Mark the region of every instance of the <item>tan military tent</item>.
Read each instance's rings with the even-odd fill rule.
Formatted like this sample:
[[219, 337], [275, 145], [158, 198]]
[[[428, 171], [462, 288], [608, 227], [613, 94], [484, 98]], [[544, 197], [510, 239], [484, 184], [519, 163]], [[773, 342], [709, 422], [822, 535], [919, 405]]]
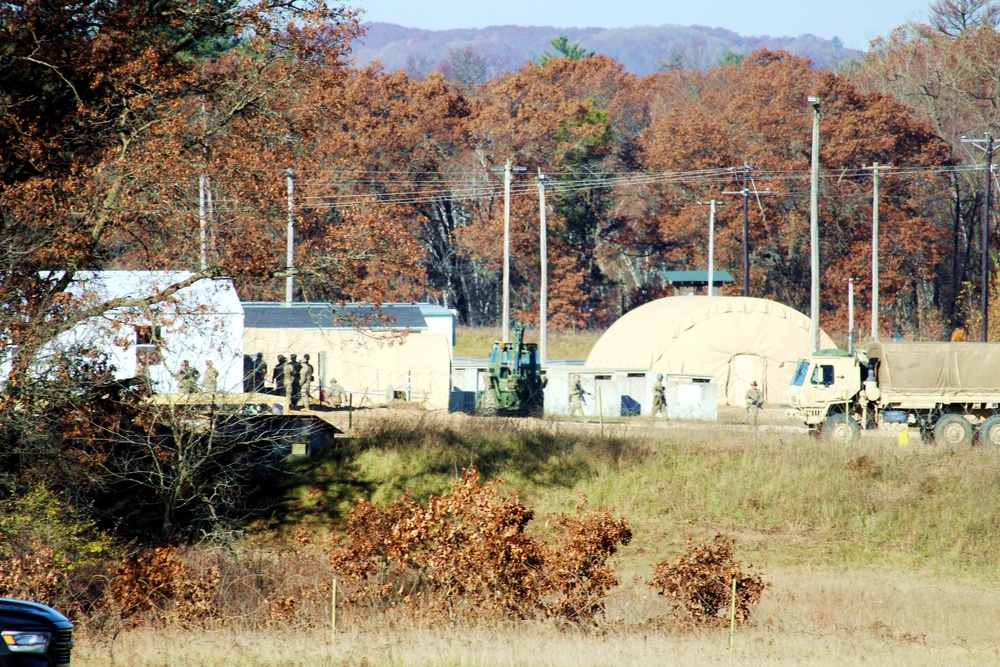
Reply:
[[[795, 367], [794, 361], [810, 354], [810, 319], [800, 312], [777, 302], [758, 298], [707, 296], [678, 296], [656, 300], [627, 313], [610, 327], [593, 348], [586, 362], [587, 366], [604, 368], [639, 369], [665, 373], [710, 375], [717, 379], [720, 404], [743, 405], [746, 391], [753, 379], [760, 384], [768, 403], [788, 403], [788, 385]], [[820, 332], [820, 348], [836, 347], [828, 335]]]

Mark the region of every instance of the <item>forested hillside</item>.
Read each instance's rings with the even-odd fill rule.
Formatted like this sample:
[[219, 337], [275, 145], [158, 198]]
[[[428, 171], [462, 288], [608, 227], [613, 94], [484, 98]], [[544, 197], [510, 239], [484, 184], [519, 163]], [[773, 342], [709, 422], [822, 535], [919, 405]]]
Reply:
[[564, 28], [514, 25], [492, 26], [480, 29], [424, 30], [385, 23], [364, 23], [365, 34], [357, 40], [352, 52], [359, 66], [366, 66], [376, 61], [388, 70], [405, 69], [412, 75], [420, 76], [434, 70], [454, 52], [470, 50], [487, 65], [486, 73], [494, 75], [515, 71], [527, 62], [536, 60], [546, 51], [552, 51], [551, 40], [563, 36], [587, 49], [620, 62], [628, 73], [645, 76], [667, 69], [685, 68], [708, 69], [722, 62], [728, 53], [745, 56], [759, 49], [781, 50], [808, 58], [820, 69], [838, 69], [846, 61], [860, 60], [865, 53], [856, 49], [845, 48], [838, 38], [827, 40], [808, 34], [792, 37], [744, 36], [728, 30], [703, 26], [662, 25], [612, 29], [596, 28]]

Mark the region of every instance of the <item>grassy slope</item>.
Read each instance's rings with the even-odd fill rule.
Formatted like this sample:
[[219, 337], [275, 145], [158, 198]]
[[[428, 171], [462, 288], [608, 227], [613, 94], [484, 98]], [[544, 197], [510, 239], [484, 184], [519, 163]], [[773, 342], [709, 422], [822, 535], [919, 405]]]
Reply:
[[329, 461], [313, 463], [306, 477], [309, 494], [295, 488], [296, 504], [286, 521], [339, 519], [357, 494], [388, 502], [404, 491], [421, 499], [444, 488], [472, 462], [488, 476], [500, 477], [542, 516], [552, 511], [571, 511], [582, 493], [594, 504], [609, 506], [632, 523], [636, 541], [623, 554], [623, 569], [632, 572], [646, 572], [653, 562], [675, 555], [688, 535], [702, 536], [721, 531], [737, 537], [742, 551], [762, 566], [874, 567], [897, 571], [925, 570], [990, 578], [1000, 573], [1000, 509], [1000, 454], [976, 449], [953, 453], [918, 445], [902, 449], [887, 441], [848, 446], [815, 442], [794, 430], [753, 433], [728, 425], [694, 428], [674, 425], [654, 433], [645, 424], [608, 426], [606, 438], [572, 424], [551, 422], [540, 428], [524, 429], [531, 421], [469, 420], [457, 428], [427, 417], [421, 420], [370, 423], [352, 448], [338, 450]]
[[[331, 642], [328, 619], [314, 616], [295, 628], [252, 631], [209, 626], [187, 634], [179, 645], [176, 628], [127, 631], [108, 643], [81, 635], [73, 663], [80, 666], [185, 664], [191, 667], [225, 665], [322, 667], [327, 665], [526, 667], [594, 667], [610, 665], [713, 667], [726, 662], [764, 667], [835, 666], [866, 663], [890, 667], [929, 667], [997, 664], [1000, 648], [994, 632], [1000, 597], [995, 585], [1000, 569], [1000, 502], [995, 491], [1000, 477], [1000, 452], [980, 451], [945, 452], [918, 445], [902, 449], [887, 441], [847, 446], [818, 443], [788, 429], [751, 433], [733, 425], [651, 427], [647, 422], [607, 427], [606, 437], [578, 424], [529, 420], [446, 420], [420, 415], [415, 420], [362, 421], [358, 438], [299, 468], [287, 488], [286, 511], [276, 517], [290, 533], [307, 524], [320, 531], [335, 528], [356, 496], [388, 501], [405, 491], [421, 499], [446, 488], [463, 468], [473, 462], [489, 476], [504, 478], [536, 512], [535, 530], [544, 531], [546, 513], [573, 510], [581, 493], [628, 518], [636, 536], [620, 556], [621, 586], [608, 598], [607, 619], [595, 628], [542, 623], [496, 626], [420, 625], [378, 615], [355, 615], [346, 609]], [[665, 618], [665, 604], [643, 584], [653, 563], [677, 555], [688, 535], [711, 536], [718, 530], [737, 537], [738, 556], [773, 583], [748, 626], [737, 629], [734, 660], [727, 657], [728, 628], [684, 632]]]

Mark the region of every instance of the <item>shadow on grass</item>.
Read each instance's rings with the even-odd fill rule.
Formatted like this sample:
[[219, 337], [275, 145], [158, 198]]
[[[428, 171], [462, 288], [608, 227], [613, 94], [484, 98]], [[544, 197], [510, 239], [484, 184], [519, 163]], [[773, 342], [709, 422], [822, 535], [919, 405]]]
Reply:
[[428, 420], [386, 420], [369, 424], [352, 439], [343, 439], [311, 460], [293, 466], [276, 492], [282, 497], [271, 523], [277, 528], [311, 521], [339, 525], [358, 498], [364, 498], [387, 504], [405, 493], [422, 503], [431, 495], [445, 493], [469, 466], [475, 466], [486, 479], [502, 478], [521, 488], [559, 487], [570, 488], [594, 473], [599, 466], [619, 461], [628, 454], [630, 447], [626, 439], [523, 427], [523, 421], [497, 418], [479, 420], [455, 427]]

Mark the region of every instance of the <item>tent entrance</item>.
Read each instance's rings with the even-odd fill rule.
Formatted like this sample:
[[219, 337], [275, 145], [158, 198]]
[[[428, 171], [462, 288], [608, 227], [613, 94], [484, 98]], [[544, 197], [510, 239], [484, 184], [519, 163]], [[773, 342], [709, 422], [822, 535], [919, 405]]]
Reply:
[[737, 405], [741, 406], [745, 404], [745, 395], [752, 381], [756, 380], [764, 396], [765, 403], [768, 399], [767, 383], [766, 379], [767, 358], [752, 354], [739, 354], [730, 358], [729, 369], [726, 387], [726, 402], [730, 405]]

